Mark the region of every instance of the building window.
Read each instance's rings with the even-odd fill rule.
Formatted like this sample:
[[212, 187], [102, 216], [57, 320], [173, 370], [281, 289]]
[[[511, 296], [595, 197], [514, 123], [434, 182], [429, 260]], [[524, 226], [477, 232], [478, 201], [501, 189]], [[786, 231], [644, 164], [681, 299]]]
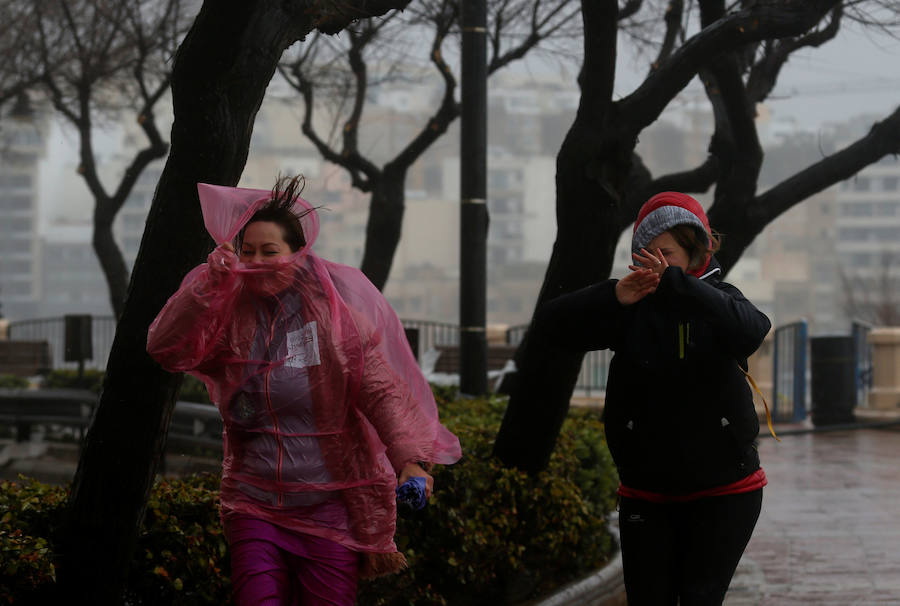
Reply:
[[437, 165], [427, 165], [424, 169], [424, 188], [429, 194], [433, 194], [441, 192], [443, 187], [443, 174], [442, 167]]
[[26, 233], [30, 235], [32, 224], [31, 218], [26, 217], [8, 217], [0, 225], [1, 226], [0, 233], [7, 235], [14, 235]]
[[869, 177], [857, 177], [853, 182], [853, 189], [856, 191], [869, 191], [871, 187], [871, 183]]
[[900, 208], [900, 202], [886, 202], [877, 205], [876, 210], [877, 216], [884, 217], [896, 216], [897, 214], [898, 208]]
[[25, 188], [29, 188], [32, 183], [32, 179], [30, 175], [26, 174], [0, 174], [0, 187]]
[[26, 196], [6, 195], [0, 198], [0, 211], [29, 211], [32, 207], [32, 199]]

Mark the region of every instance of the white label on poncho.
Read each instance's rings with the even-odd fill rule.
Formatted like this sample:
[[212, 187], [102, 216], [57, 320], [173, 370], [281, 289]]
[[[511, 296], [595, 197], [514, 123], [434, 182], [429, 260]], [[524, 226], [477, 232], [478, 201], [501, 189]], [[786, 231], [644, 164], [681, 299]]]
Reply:
[[312, 321], [302, 326], [299, 330], [288, 333], [287, 337], [288, 357], [285, 363], [286, 366], [296, 368], [303, 368], [320, 364], [320, 359], [316, 326], [316, 322]]

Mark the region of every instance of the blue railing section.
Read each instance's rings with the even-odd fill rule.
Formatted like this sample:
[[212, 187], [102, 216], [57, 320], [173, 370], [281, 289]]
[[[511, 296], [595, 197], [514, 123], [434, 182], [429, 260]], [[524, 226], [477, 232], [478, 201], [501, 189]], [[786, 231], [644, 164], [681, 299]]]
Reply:
[[805, 319], [775, 329], [774, 337], [773, 358], [773, 393], [772, 412], [773, 420], [777, 422], [798, 422], [806, 418], [807, 408], [808, 327]]
[[872, 386], [873, 375], [872, 362], [872, 348], [867, 338], [872, 329], [871, 325], [859, 320], [854, 320], [851, 324], [851, 335], [853, 342], [856, 389], [856, 407], [868, 407], [868, 393]]

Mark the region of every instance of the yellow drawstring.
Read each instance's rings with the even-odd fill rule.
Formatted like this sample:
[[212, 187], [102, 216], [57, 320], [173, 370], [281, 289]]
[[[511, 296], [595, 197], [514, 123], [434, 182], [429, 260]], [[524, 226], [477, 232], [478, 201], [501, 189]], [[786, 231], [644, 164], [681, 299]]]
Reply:
[[768, 427], [772, 436], [774, 437], [776, 441], [780, 442], [780, 440], [775, 433], [770, 412], [765, 398], [763, 394], [748, 371], [744, 370], [739, 364], [739, 369], [743, 372], [754, 390], [759, 394], [762, 399], [764, 405]]

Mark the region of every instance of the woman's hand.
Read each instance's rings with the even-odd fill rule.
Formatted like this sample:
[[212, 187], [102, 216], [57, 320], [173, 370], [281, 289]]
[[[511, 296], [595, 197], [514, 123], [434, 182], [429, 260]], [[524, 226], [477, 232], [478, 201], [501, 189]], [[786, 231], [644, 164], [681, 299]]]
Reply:
[[422, 468], [419, 464], [411, 462], [406, 464], [402, 470], [398, 479], [398, 486], [402, 485], [405, 482], [411, 477], [424, 477], [426, 481], [426, 498], [431, 496], [433, 489], [433, 477]]
[[656, 290], [660, 280], [660, 274], [649, 269], [632, 267], [633, 271], [629, 274], [617, 282], [615, 289], [616, 297], [620, 304], [625, 305], [630, 305], [639, 301]]
[[640, 253], [633, 253], [632, 256], [638, 265], [630, 265], [628, 269], [636, 270], [643, 269], [647, 269], [661, 276], [664, 271], [669, 266], [665, 257], [659, 248], [656, 249], [656, 255], [652, 254], [642, 247]]
[[230, 275], [238, 260], [237, 256], [231, 243], [226, 242], [218, 246], [208, 255], [207, 260], [209, 271], [210, 282], [214, 285], [220, 284]]

